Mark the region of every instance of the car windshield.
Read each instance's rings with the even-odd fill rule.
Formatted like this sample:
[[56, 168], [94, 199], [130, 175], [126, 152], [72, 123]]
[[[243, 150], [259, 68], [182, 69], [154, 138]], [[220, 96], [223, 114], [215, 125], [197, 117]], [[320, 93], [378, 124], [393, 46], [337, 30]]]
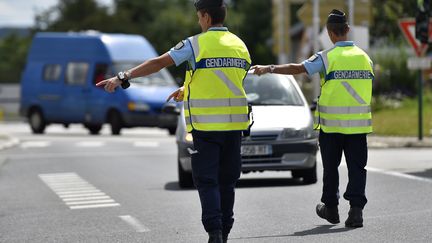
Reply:
[[246, 92], [249, 103], [253, 105], [288, 105], [299, 106], [304, 105], [303, 101], [297, 90], [291, 80], [282, 76], [270, 74], [260, 76], [254, 75], [247, 75], [244, 81], [244, 88]]
[[[176, 85], [175, 81], [173, 79], [169, 74], [167, 70], [163, 69], [162, 70], [156, 73], [143, 77], [135, 78], [129, 81], [133, 84], [149, 86], [169, 86]], [[121, 63], [114, 63], [114, 74], [118, 73], [118, 72], [130, 69], [140, 64], [141, 63], [131, 63], [123, 62]]]

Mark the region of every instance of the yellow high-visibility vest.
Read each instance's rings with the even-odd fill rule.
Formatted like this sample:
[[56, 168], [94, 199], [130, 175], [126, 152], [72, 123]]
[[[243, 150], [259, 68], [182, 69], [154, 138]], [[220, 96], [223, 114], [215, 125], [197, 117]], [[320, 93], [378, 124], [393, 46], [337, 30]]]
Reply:
[[249, 127], [248, 106], [245, 92], [243, 86], [243, 81], [250, 67], [251, 61], [247, 48], [241, 39], [228, 31], [222, 30], [210, 30], [204, 33], [190, 37], [189, 42], [191, 43], [195, 59], [195, 69], [190, 68], [186, 73], [186, 77], [184, 87], [184, 112], [188, 133], [194, 129], [201, 131], [224, 131], [245, 130]]
[[372, 87], [373, 74], [372, 63], [368, 55], [354, 44], [353, 46], [336, 46], [330, 49], [324, 51], [320, 54], [322, 58], [325, 68], [325, 76], [321, 74], [321, 93], [318, 102], [317, 110], [315, 112], [314, 121], [315, 127], [327, 133], [357, 134], [368, 133], [372, 133], [372, 118], [371, 109]]

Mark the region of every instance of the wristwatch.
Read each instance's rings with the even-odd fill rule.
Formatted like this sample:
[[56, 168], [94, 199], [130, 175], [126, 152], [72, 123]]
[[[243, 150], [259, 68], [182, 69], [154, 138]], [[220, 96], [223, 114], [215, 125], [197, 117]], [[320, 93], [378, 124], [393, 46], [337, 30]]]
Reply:
[[270, 67], [270, 73], [273, 73], [275, 69], [275, 65], [271, 64], [273, 65], [270, 65], [269, 69]]
[[127, 89], [130, 85], [129, 78], [130, 80], [130, 72], [129, 72], [122, 71], [117, 74], [117, 80], [118, 78], [121, 82], [121, 86], [123, 89]]

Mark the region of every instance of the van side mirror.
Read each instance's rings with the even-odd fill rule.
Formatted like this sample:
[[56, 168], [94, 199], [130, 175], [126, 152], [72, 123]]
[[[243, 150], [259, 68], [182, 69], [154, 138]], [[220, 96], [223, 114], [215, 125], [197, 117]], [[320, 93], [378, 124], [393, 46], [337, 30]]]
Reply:
[[178, 115], [180, 114], [180, 110], [175, 103], [166, 103], [162, 108], [162, 113]]

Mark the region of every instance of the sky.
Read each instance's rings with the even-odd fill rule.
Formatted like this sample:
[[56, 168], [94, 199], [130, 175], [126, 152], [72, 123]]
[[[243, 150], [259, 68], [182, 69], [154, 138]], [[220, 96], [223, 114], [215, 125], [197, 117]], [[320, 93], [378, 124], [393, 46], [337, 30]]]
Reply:
[[[34, 19], [37, 13], [39, 13], [57, 4], [59, 0], [0, 0], [0, 27], [29, 27], [35, 25]], [[96, 1], [104, 5], [108, 5], [112, 4], [112, 0], [98, 0]]]

